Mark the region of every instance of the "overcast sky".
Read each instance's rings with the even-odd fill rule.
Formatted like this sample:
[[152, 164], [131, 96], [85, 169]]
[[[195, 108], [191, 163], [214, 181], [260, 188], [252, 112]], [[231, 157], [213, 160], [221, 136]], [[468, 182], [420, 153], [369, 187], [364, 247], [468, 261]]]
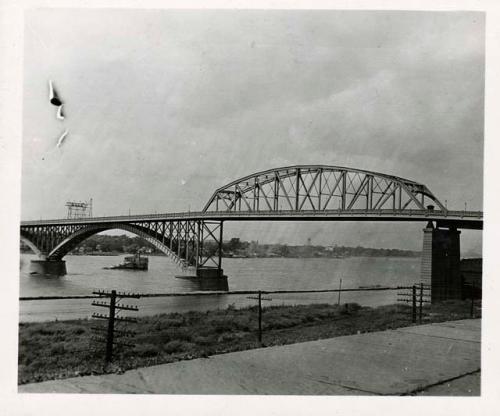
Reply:
[[[353, 167], [392, 174], [424, 183], [451, 209], [482, 209], [483, 181], [484, 15], [480, 13], [438, 12], [244, 11], [200, 11], [74, 10], [34, 10], [26, 13], [24, 69], [22, 219], [65, 217], [65, 201], [94, 198], [94, 215], [200, 210], [216, 188], [247, 174], [274, 167], [298, 164], [322, 164]], [[395, 247], [421, 249], [423, 224], [329, 224], [229, 225], [228, 233], [265, 242], [305, 243], [310, 236], [313, 243]], [[67, 118], [63, 122], [55, 118], [56, 109], [48, 103], [48, 79], [53, 80], [65, 104]], [[463, 251], [480, 249], [481, 232], [463, 232]], [[66, 128], [70, 131], [61, 148], [55, 148], [59, 136]]]

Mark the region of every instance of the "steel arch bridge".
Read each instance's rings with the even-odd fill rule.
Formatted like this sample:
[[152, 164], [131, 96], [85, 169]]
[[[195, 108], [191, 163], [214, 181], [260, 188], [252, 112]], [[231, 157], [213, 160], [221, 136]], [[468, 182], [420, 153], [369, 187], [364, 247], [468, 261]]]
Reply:
[[94, 234], [111, 229], [122, 229], [133, 233], [144, 239], [169, 256], [179, 265], [200, 277], [222, 277], [222, 245], [224, 221], [264, 220], [314, 221], [435, 221], [437, 226], [459, 228], [482, 229], [483, 212], [448, 211], [426, 185], [395, 176], [357, 169], [319, 165], [302, 165], [272, 169], [256, 173], [231, 182], [215, 191], [201, 211], [176, 213], [31, 221], [21, 221], [21, 238], [42, 258], [48, 261], [57, 262], [84, 240]]
[[401, 178], [374, 172], [333, 166], [308, 165], [279, 168], [256, 173], [234, 181], [216, 190], [202, 211], [285, 211], [317, 211], [336, 210], [349, 211], [357, 209], [370, 210], [379, 210], [388, 209], [399, 212], [409, 209], [427, 210], [427, 205], [437, 205], [442, 211], [447, 210], [425, 185]]

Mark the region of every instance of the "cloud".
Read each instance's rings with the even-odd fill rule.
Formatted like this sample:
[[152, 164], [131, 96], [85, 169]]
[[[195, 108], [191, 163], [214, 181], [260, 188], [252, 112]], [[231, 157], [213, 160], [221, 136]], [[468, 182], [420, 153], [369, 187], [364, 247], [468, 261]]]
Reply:
[[[484, 14], [437, 12], [255, 11], [211, 11], [33, 10], [26, 14], [25, 53], [23, 179], [23, 218], [63, 216], [66, 198], [84, 199], [93, 195], [97, 212], [118, 213], [130, 207], [134, 212], [171, 211], [201, 208], [214, 189], [238, 177], [272, 167], [301, 163], [323, 163], [382, 171], [424, 182], [438, 195], [461, 206], [463, 199], [478, 210], [482, 204], [482, 176], [484, 71]], [[71, 146], [64, 147], [64, 153], [42, 159], [61, 129], [46, 103], [46, 79], [55, 79], [64, 96], [71, 123]]]

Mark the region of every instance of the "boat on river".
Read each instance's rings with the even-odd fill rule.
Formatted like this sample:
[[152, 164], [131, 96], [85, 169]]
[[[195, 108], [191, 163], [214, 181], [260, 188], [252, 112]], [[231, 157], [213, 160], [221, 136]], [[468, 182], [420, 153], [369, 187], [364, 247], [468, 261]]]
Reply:
[[115, 269], [138, 270], [148, 270], [148, 257], [142, 257], [139, 252], [136, 255], [130, 256], [125, 257], [124, 262], [122, 264], [110, 267], [106, 267], [103, 269]]

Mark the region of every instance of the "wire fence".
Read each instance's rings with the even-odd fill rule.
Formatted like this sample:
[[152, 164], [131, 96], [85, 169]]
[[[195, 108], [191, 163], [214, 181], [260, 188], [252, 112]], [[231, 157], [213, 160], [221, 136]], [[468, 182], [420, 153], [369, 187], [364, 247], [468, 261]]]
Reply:
[[[388, 287], [378, 286], [377, 287], [363, 288], [326, 289], [294, 290], [252, 290], [230, 291], [202, 291], [180, 292], [150, 293], [135, 294], [142, 298], [165, 297], [180, 297], [203, 296], [214, 296], [249, 295], [254, 295], [259, 293], [264, 294], [295, 294], [318, 293], [360, 292], [385, 291], [393, 291], [410, 288], [406, 286]], [[97, 294], [91, 295], [76, 295], [54, 296], [44, 296], [20, 297], [19, 301], [48, 300], [79, 299], [93, 299], [101, 297]]]
[[[171, 292], [157, 293], [136, 293], [141, 299], [138, 306], [140, 310], [137, 316], [145, 316], [166, 313], [215, 310], [229, 307], [242, 309], [253, 306], [255, 302], [248, 298], [260, 294], [272, 296], [272, 301], [266, 302], [266, 306], [287, 306], [323, 303], [333, 305], [343, 303], [357, 303], [361, 305], [374, 307], [386, 304], [393, 304], [397, 302], [396, 292], [405, 287], [381, 286], [373, 287], [309, 289], [295, 290], [256, 290], [210, 291]], [[93, 294], [88, 295], [40, 296], [26, 296], [20, 297], [20, 318], [21, 322], [80, 319], [88, 317], [92, 312], [89, 300], [95, 299], [100, 296]]]
[[[257, 299], [263, 295], [271, 295], [268, 299], [270, 306], [290, 306], [304, 304], [315, 304], [322, 303], [334, 305], [344, 303], [357, 303], [361, 306], [368, 306], [372, 307], [392, 304], [405, 305], [405, 310], [410, 311], [413, 323], [422, 321], [425, 312], [433, 301], [440, 301], [444, 298], [465, 299], [471, 299], [470, 314], [472, 318], [481, 296], [480, 288], [473, 284], [463, 284], [457, 293], [446, 286], [447, 294], [441, 286], [420, 283], [410, 286], [383, 286], [328, 289], [280, 290], [201, 291], [152, 293], [135, 293], [134, 296], [141, 299], [141, 316], [178, 312], [201, 311], [228, 308], [244, 308], [252, 306]], [[50, 316], [54, 316], [56, 320], [86, 318], [91, 310], [87, 300], [98, 299], [103, 295], [95, 290], [91, 295], [35, 296], [23, 296], [19, 298], [21, 305], [29, 303], [36, 303], [41, 306], [47, 301], [59, 302], [52, 312], [35, 310], [26, 313], [34, 315], [35, 320], [50, 320]], [[161, 298], [172, 299], [166, 303]], [[121, 292], [125, 297], [132, 294]], [[437, 297], [431, 293], [438, 293]]]
[[[35, 324], [20, 324], [20, 363], [36, 361], [34, 343], [40, 348], [49, 348], [50, 359], [68, 363], [75, 359], [74, 367], [79, 368], [86, 362], [105, 361], [105, 365], [118, 362], [123, 369], [181, 359], [270, 345], [278, 345], [315, 339], [397, 328], [408, 325], [477, 317], [481, 317], [481, 300], [475, 286], [462, 290], [469, 298], [438, 302], [433, 299], [431, 286], [419, 283], [411, 286], [385, 286], [353, 288], [297, 290], [255, 290], [166, 293], [133, 293], [102, 290], [85, 295], [20, 297], [21, 304], [63, 302], [68, 309], [77, 304], [86, 319]], [[375, 295], [383, 295], [384, 305], [375, 307], [369, 305]], [[22, 367], [27, 373], [25, 380], [31, 380], [30, 365]], [[133, 298], [137, 304], [131, 305], [122, 303], [126, 298]], [[37, 344], [40, 336], [48, 333], [46, 342]], [[171, 309], [166, 314], [164, 305], [168, 300]], [[161, 302], [163, 309], [156, 308], [154, 302]], [[56, 329], [50, 329], [51, 324], [56, 325]], [[132, 311], [133, 316], [123, 314]]]

